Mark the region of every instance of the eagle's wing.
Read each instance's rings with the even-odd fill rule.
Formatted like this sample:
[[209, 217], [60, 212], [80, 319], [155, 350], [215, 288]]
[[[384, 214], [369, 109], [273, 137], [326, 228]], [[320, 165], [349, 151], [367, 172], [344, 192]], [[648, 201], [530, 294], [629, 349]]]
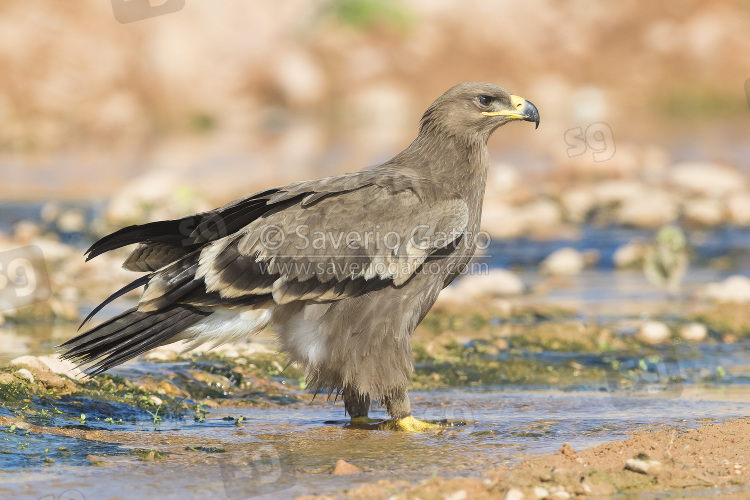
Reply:
[[265, 296], [280, 304], [300, 300], [330, 301], [355, 296], [385, 286], [401, 286], [409, 280], [432, 254], [460, 241], [468, 224], [468, 208], [464, 200], [429, 180], [401, 175], [374, 175], [371, 171], [305, 183], [299, 183], [280, 189], [267, 198], [268, 210], [236, 233], [214, 240], [156, 272], [149, 281], [139, 306], [140, 311], [155, 311], [177, 301], [197, 305], [236, 305]]
[[354, 191], [328, 196], [311, 205], [301, 203], [253, 222], [237, 236], [213, 243], [201, 252], [196, 278], [204, 279], [207, 292], [217, 292], [225, 298], [272, 293], [275, 302], [282, 303], [303, 299], [334, 300], [357, 295], [384, 284], [403, 285], [435, 251], [448, 246], [463, 235], [468, 221], [468, 208], [463, 200], [456, 198], [445, 200], [425, 200], [410, 190], [393, 191], [378, 185], [371, 185]]

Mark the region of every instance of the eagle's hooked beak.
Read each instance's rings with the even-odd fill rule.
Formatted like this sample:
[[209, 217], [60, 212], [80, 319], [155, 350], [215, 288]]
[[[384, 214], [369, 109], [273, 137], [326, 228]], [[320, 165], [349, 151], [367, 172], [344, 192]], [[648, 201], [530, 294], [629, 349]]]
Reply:
[[483, 116], [505, 116], [511, 119], [516, 119], [533, 122], [536, 124], [536, 128], [538, 128], [540, 120], [539, 113], [535, 105], [532, 103], [519, 96], [511, 95], [511, 103], [515, 109], [514, 111], [509, 110], [505, 110], [489, 112], [483, 112]]

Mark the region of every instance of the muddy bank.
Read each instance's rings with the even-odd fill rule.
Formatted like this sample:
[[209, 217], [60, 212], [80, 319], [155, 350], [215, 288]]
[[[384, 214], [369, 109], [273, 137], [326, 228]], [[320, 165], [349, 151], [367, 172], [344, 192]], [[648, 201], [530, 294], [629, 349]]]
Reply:
[[[671, 495], [720, 495], [724, 498], [747, 498], [750, 479], [750, 419], [746, 418], [719, 424], [708, 423], [696, 429], [686, 430], [670, 429], [639, 432], [629, 439], [611, 442], [576, 452], [570, 445], [564, 444], [556, 454], [530, 459], [511, 469], [502, 467], [489, 470], [480, 478], [466, 478], [454, 479], [433, 478], [419, 484], [383, 480], [353, 488], [337, 494], [360, 500], [381, 498], [402, 499], [486, 498], [531, 499], [551, 498], [558, 499], [640, 493], [659, 493]], [[313, 498], [333, 498], [321, 496]]]

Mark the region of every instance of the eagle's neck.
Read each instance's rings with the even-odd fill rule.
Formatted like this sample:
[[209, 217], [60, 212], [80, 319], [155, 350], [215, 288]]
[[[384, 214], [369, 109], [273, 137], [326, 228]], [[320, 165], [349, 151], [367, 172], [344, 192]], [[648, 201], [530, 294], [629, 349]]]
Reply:
[[474, 136], [469, 139], [458, 137], [436, 130], [427, 131], [423, 129], [415, 141], [401, 153], [382, 166], [402, 170], [406, 173], [430, 179], [444, 185], [447, 192], [456, 193], [467, 202], [470, 210], [469, 227], [473, 232], [478, 231], [489, 163], [489, 157], [486, 137]]

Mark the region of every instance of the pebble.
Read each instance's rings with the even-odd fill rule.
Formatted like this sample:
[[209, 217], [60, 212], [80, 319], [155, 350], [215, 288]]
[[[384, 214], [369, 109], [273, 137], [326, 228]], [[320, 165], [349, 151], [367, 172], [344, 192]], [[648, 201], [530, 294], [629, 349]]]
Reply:
[[584, 257], [580, 252], [573, 248], [569, 247], [564, 247], [555, 251], [544, 259], [540, 266], [543, 273], [561, 276], [571, 276], [579, 274], [583, 270], [585, 263]]
[[358, 474], [362, 472], [360, 468], [345, 461], [340, 458], [336, 463], [334, 468], [333, 475], [347, 475]]
[[503, 498], [503, 500], [523, 500], [525, 497], [523, 493], [520, 489], [514, 488], [510, 488], [505, 494]]
[[647, 321], [640, 326], [637, 334], [637, 338], [642, 341], [649, 344], [657, 344], [669, 340], [671, 333], [669, 327], [664, 323], [657, 321]]
[[532, 492], [536, 500], [540, 500], [548, 497], [549, 496], [549, 492], [548, 490], [544, 488], [539, 486], [535, 486], [532, 490]]
[[743, 190], [746, 183], [745, 176], [737, 171], [722, 165], [702, 162], [688, 162], [674, 165], [669, 174], [669, 180], [671, 184], [686, 191], [701, 195], [721, 197], [727, 194]]
[[728, 303], [741, 303], [750, 302], [750, 279], [741, 275], [733, 275], [718, 283], [711, 283], [706, 288], [706, 296], [711, 299], [717, 302]]
[[466, 275], [461, 278], [456, 285], [456, 292], [461, 296], [475, 297], [482, 296], [489, 296], [496, 297], [522, 295], [525, 290], [525, 286], [522, 280], [513, 272], [503, 269], [494, 269], [485, 274]]
[[34, 379], [33, 375], [28, 369], [24, 368], [23, 368], [16, 371], [15, 375], [25, 378], [31, 382], [32, 383], [34, 383]]
[[572, 496], [566, 491], [562, 490], [558, 490], [558, 491], [553, 492], [547, 497], [551, 500], [565, 500], [570, 498]]
[[680, 330], [680, 335], [682, 339], [695, 342], [700, 342], [706, 339], [708, 335], [708, 330], [706, 326], [700, 323], [690, 323], [683, 326]]
[[9, 365], [24, 366], [39, 373], [49, 373], [68, 376], [70, 378], [75, 378], [79, 376], [83, 373], [72, 361], [64, 360], [57, 355], [52, 355], [38, 356], [24, 355], [10, 361]]
[[654, 460], [644, 460], [633, 458], [626, 461], [625, 469], [635, 472], [643, 474], [652, 475], [658, 472], [661, 467], [661, 462]]
[[444, 494], [443, 496], [443, 500], [466, 500], [468, 496], [467, 491], [465, 490], [461, 490], [448, 494]]

